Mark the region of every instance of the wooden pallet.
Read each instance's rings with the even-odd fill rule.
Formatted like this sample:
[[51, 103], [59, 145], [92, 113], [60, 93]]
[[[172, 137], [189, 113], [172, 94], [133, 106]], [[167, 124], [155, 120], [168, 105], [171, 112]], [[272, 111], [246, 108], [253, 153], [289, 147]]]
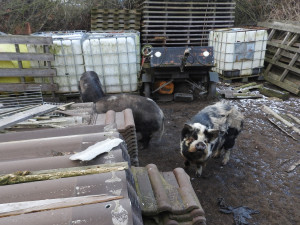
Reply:
[[139, 10], [123, 10], [107, 9], [103, 9], [99, 6], [91, 10], [91, 30], [94, 31], [118, 30], [135, 30], [139, 31], [140, 29], [141, 13]]
[[209, 30], [217, 28], [223, 28], [232, 27], [234, 24], [234, 18], [235, 2], [231, 0], [202, 1], [173, 1], [167, 0], [163, 1], [153, 0], [145, 0], [142, 9], [142, 24], [141, 28], [142, 44], [150, 44], [153, 46], [200, 46], [208, 46], [208, 40]]
[[[21, 92], [25, 91], [32, 88], [41, 87], [41, 91], [51, 91], [54, 96], [54, 91], [58, 90], [58, 85], [54, 83], [53, 78], [56, 74], [56, 70], [51, 67], [51, 61], [54, 61], [54, 55], [49, 53], [49, 46], [53, 44], [51, 37], [42, 37], [23, 35], [0, 35], [0, 44], [7, 44], [15, 46], [15, 52], [0, 52], [0, 61], [18, 61], [18, 68], [6, 68], [4, 67], [0, 68], [0, 77], [19, 77], [21, 82], [19, 83], [0, 83], [0, 92], [10, 91]], [[28, 53], [20, 52], [20, 44], [35, 45], [43, 45], [43, 53]], [[44, 77], [50, 77], [50, 83], [26, 83], [26, 77]], [[40, 68], [23, 68], [23, 61], [38, 61], [42, 63], [46, 67]]]
[[264, 80], [264, 78], [262, 74], [256, 74], [258, 75], [245, 76], [231, 77], [227, 77], [220, 75], [219, 74], [219, 78], [221, 78], [223, 82], [228, 83], [232, 83], [234, 81], [245, 83], [249, 82], [250, 79], [257, 80]]
[[300, 93], [300, 23], [296, 24], [289, 24], [281, 22], [264, 22], [257, 25], [262, 26], [269, 28], [270, 32], [268, 37], [266, 57], [265, 56], [266, 68], [264, 74], [265, 79], [270, 82], [294, 94], [299, 95]]

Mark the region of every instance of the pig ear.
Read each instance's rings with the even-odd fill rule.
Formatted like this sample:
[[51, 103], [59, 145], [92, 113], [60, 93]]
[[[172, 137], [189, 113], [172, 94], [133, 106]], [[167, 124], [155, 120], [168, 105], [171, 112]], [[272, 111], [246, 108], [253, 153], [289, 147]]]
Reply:
[[185, 123], [181, 133], [181, 139], [185, 138], [186, 136], [190, 136], [192, 133], [194, 129], [193, 128], [191, 125], [186, 123], [186, 125]]
[[209, 140], [209, 142], [215, 140], [217, 137], [218, 139], [219, 134], [219, 130], [217, 129], [206, 129], [208, 130], [204, 130], [206, 131], [204, 132], [206, 136]]

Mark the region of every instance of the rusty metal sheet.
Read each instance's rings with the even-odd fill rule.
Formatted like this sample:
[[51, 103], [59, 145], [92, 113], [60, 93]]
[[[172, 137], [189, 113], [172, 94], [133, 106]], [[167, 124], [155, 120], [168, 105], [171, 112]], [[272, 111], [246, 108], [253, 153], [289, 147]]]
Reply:
[[52, 157], [48, 157], [31, 159], [25, 159], [12, 161], [0, 162], [0, 174], [4, 174], [13, 173], [19, 171], [30, 171], [47, 170], [61, 168], [79, 167], [84, 166], [102, 164], [114, 163], [127, 161], [123, 155], [123, 151], [119, 146], [114, 149], [108, 153], [104, 153], [92, 160], [88, 161], [74, 161], [69, 159], [70, 155]]
[[81, 151], [94, 144], [97, 142], [102, 141], [110, 137], [119, 137], [119, 132], [104, 132], [102, 133], [86, 134], [82, 135], [66, 136], [47, 138], [17, 141], [11, 142], [6, 142], [0, 143], [0, 153], [1, 155], [0, 162], [12, 160], [46, 157], [58, 155], [62, 155]]
[[38, 225], [55, 225], [59, 224], [62, 225], [66, 224], [89, 225], [107, 225], [126, 224], [130, 225], [134, 224], [133, 221], [133, 216], [131, 207], [131, 203], [129, 199], [123, 199], [119, 200], [95, 204], [52, 210], [32, 213], [9, 217], [0, 218], [0, 225], [8, 225], [6, 224], [15, 225], [23, 224]]

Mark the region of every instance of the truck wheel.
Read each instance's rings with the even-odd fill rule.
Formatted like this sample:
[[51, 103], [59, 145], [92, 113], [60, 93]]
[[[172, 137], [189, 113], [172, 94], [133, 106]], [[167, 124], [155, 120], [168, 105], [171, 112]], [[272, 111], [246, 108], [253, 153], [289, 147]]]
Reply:
[[144, 84], [144, 93], [145, 97], [151, 98], [150, 97], [151, 95], [150, 84], [151, 83], [147, 82], [145, 83]]

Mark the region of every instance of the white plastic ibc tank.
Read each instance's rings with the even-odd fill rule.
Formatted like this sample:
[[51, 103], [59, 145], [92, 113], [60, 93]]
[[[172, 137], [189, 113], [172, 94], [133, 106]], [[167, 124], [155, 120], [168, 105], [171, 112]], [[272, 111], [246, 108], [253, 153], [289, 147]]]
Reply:
[[140, 39], [139, 32], [124, 32], [122, 33], [88, 33], [82, 45], [86, 71], [95, 71], [98, 75], [103, 87], [104, 93], [111, 93], [132, 92], [137, 91], [138, 85], [138, 81], [137, 77], [140, 70]]
[[[45, 32], [33, 34], [40, 36], [51, 36], [53, 40], [53, 45], [49, 48], [50, 53], [54, 54], [55, 61], [51, 62], [52, 67], [56, 69], [58, 75], [54, 77], [54, 82], [58, 84], [58, 93], [67, 93], [78, 92], [78, 84], [82, 73], [85, 72], [84, 62], [82, 49], [81, 45], [83, 37], [85, 34], [85, 32], [78, 32]], [[39, 83], [50, 83], [50, 78], [35, 78], [35, 81]], [[42, 52], [42, 46], [40, 46], [33, 51], [37, 52]], [[40, 67], [40, 65], [35, 61], [34, 66]]]
[[210, 31], [209, 38], [209, 46], [213, 46], [214, 50], [214, 55], [215, 67], [213, 67], [213, 70], [226, 77], [233, 77], [257, 75], [261, 72], [264, 65], [264, 61], [266, 49], [268, 35], [267, 30], [263, 29], [247, 28], [231, 28], [227, 29], [218, 29]]

